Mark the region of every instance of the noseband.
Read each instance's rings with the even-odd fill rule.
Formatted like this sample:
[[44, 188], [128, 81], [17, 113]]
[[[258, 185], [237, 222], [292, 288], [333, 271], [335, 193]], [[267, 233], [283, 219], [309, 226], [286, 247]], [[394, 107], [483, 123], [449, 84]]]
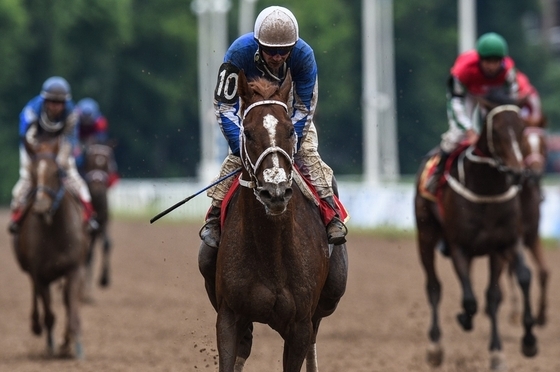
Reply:
[[[246, 140], [244, 130], [242, 126], [240, 135], [241, 159], [251, 179], [250, 181], [244, 180], [240, 174], [239, 181], [240, 185], [245, 187], [254, 189], [254, 193], [258, 196], [258, 192], [261, 191], [263, 186], [259, 184], [259, 182], [255, 174], [265, 157], [273, 153], [279, 153], [288, 159], [290, 166], [290, 170], [288, 178], [288, 184], [291, 185], [293, 178], [293, 158], [295, 151], [295, 146], [292, 155], [288, 154], [285, 150], [278, 146], [271, 146], [261, 153], [255, 162], [253, 163], [250, 158], [246, 146]], [[248, 106], [243, 113], [243, 120], [245, 119], [250, 110], [257, 106], [266, 105], [281, 105], [288, 113], [288, 106], [283, 102], [275, 100], [264, 100], [262, 101], [258, 101]]]

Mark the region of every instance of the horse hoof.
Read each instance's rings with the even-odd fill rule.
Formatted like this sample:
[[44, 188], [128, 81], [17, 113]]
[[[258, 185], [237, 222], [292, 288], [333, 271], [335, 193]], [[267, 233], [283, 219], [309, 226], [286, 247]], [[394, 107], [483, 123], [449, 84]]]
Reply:
[[457, 319], [459, 323], [465, 331], [471, 331], [473, 328], [472, 317], [470, 317], [464, 313], [460, 313], [457, 315]]
[[504, 354], [500, 351], [493, 351], [491, 352], [490, 363], [490, 369], [494, 371], [503, 371], [507, 369], [507, 366], [506, 366]]
[[106, 277], [102, 277], [100, 280], [99, 284], [100, 286], [105, 288], [109, 286], [109, 279]]
[[32, 331], [34, 335], [39, 336], [40, 336], [42, 332], [42, 328], [39, 323], [33, 323], [32, 326]]
[[538, 351], [536, 338], [531, 334], [528, 334], [523, 337], [522, 342], [522, 352], [524, 356], [529, 357], [533, 357], [537, 355]]
[[541, 326], [545, 326], [547, 322], [546, 316], [545, 315], [541, 313], [541, 315], [540, 313], [536, 319], [536, 325]]
[[443, 361], [443, 355], [444, 357], [443, 349], [439, 343], [431, 343], [427, 351], [427, 361], [429, 365], [433, 367], [437, 367], [441, 365]]

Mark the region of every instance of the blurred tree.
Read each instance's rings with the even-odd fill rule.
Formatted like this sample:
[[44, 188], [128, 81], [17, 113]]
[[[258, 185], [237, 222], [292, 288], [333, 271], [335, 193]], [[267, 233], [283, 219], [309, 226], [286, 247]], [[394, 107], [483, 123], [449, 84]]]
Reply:
[[[0, 171], [5, 175], [0, 182], [0, 203], [8, 203], [11, 189], [17, 178], [17, 124], [19, 112], [28, 100], [38, 94], [43, 80], [53, 75], [65, 76], [71, 84], [75, 101], [88, 96], [100, 101], [101, 111], [109, 118], [111, 135], [118, 141], [116, 154], [123, 177], [176, 177], [195, 176], [199, 159], [197, 28], [196, 16], [191, 12], [190, 1], [178, 0], [65, 0], [51, 1], [29, 0], [0, 0], [0, 121]], [[445, 82], [457, 53], [457, 3], [444, 0], [393, 0], [394, 14], [397, 92], [396, 99], [400, 163], [402, 174], [414, 173], [421, 157], [432, 147], [438, 144], [441, 133], [447, 128], [445, 108]], [[279, 4], [290, 8], [298, 18], [301, 36], [314, 48], [319, 70], [319, 100], [316, 118], [322, 156], [337, 174], [359, 174], [362, 168], [361, 1], [333, 0], [326, 6], [322, 0], [285, 0], [281, 3], [271, 0], [258, 0], [257, 13], [266, 6]], [[489, 31], [501, 32], [508, 41], [512, 56], [541, 92], [545, 109], [553, 127], [560, 122], [560, 107], [556, 103], [560, 81], [560, 64], [528, 27], [528, 19], [538, 19], [539, 0], [497, 0], [490, 2], [478, 0], [478, 34]], [[230, 41], [237, 37], [237, 1], [233, 0], [230, 16]]]

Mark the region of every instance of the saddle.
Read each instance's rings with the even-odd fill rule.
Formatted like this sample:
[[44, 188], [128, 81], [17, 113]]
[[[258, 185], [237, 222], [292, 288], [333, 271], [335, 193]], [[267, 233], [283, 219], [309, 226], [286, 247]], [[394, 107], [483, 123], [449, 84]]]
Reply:
[[[333, 210], [325, 200], [319, 198], [318, 194], [313, 185], [302, 175], [297, 167], [296, 168], [297, 172], [294, 172], [294, 180], [302, 192], [304, 196], [310, 200], [319, 208], [322, 220], [325, 226], [337, 215], [345, 223], [350, 219], [349, 214], [337, 195], [333, 195], [337, 211]], [[228, 206], [235, 192], [239, 187], [239, 177], [236, 177], [225, 197], [222, 203], [222, 210], [220, 224], [222, 228], [225, 222], [225, 218], [227, 214]]]
[[447, 182], [446, 176], [454, 163], [461, 153], [465, 151], [470, 145], [466, 142], [462, 142], [457, 148], [456, 150], [451, 153], [446, 162], [443, 173], [437, 181], [438, 185], [436, 193], [432, 193], [426, 188], [427, 182], [435, 172], [440, 159], [440, 153], [438, 151], [431, 155], [426, 163], [420, 175], [418, 183], [418, 193], [424, 198], [437, 203], [442, 188]]

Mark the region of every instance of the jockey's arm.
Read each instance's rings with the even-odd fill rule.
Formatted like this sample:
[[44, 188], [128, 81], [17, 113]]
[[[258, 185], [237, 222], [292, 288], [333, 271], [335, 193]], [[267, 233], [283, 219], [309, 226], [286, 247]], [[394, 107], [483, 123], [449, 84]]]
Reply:
[[234, 155], [239, 156], [240, 152], [239, 145], [239, 137], [241, 125], [241, 120], [239, 116], [239, 112], [240, 104], [237, 89], [237, 85], [239, 73], [239, 68], [230, 63], [223, 63], [219, 70], [218, 78], [214, 94], [214, 105], [216, 117], [221, 130], [226, 139], [231, 150]]
[[450, 125], [455, 125], [464, 131], [471, 129], [473, 129], [473, 123], [467, 112], [466, 105], [466, 97], [468, 92], [465, 87], [457, 77], [451, 74], [448, 81], [447, 102], [447, 112]]
[[293, 83], [293, 97], [291, 118], [298, 137], [298, 150], [302, 140], [313, 120], [318, 98], [318, 90], [317, 67], [313, 52], [308, 45], [304, 44], [302, 48], [293, 50], [291, 71]]

